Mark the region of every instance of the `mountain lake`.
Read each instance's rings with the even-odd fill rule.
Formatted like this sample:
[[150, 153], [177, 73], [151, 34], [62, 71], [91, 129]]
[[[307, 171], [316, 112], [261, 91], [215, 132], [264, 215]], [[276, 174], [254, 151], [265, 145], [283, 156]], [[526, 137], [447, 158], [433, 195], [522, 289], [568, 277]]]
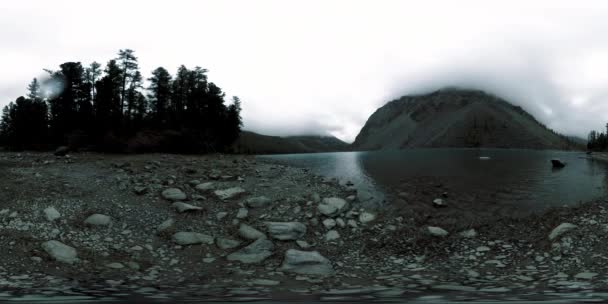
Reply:
[[[552, 150], [495, 149], [450, 149], [416, 149], [302, 154], [262, 155], [257, 158], [287, 165], [309, 169], [316, 174], [329, 177], [335, 177], [343, 182], [351, 181], [359, 191], [373, 193], [372, 205], [381, 206], [404, 197], [400, 202], [407, 204], [413, 200], [421, 200], [420, 196], [409, 197], [405, 191], [416, 192], [423, 188], [431, 190], [422, 190], [429, 198], [445, 196], [448, 203], [454, 193], [461, 199], [469, 200], [474, 206], [483, 206], [487, 204], [506, 206], [520, 213], [534, 213], [552, 207], [567, 205], [571, 206], [584, 202], [600, 198], [607, 193], [608, 179], [608, 163], [592, 160], [583, 152], [558, 151]], [[557, 169], [552, 167], [551, 162], [555, 157], [568, 164], [563, 168]], [[437, 191], [423, 183], [435, 184]]]

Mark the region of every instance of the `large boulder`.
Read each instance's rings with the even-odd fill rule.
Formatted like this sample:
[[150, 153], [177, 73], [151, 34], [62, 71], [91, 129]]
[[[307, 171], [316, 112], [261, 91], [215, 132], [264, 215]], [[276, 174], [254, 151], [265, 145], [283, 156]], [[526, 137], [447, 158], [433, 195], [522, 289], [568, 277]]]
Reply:
[[240, 237], [241, 237], [248, 240], [255, 240], [263, 238], [266, 238], [266, 235], [262, 232], [254, 228], [253, 227], [243, 223], [241, 223], [239, 227], [238, 233]]
[[206, 244], [214, 244], [214, 237], [205, 234], [193, 232], [178, 232], [173, 235], [174, 242], [180, 245]]
[[303, 251], [292, 249], [286, 251], [284, 260], [280, 270], [283, 271], [307, 275], [320, 275], [324, 276], [333, 275], [334, 271], [330, 261], [316, 251]]
[[265, 196], [260, 196], [256, 197], [253, 197], [246, 200], [246, 205], [251, 208], [259, 208], [268, 206], [272, 201], [271, 199]]
[[347, 201], [341, 198], [333, 197], [328, 198], [324, 198], [317, 208], [320, 213], [330, 217], [334, 217], [347, 210], [348, 209], [348, 205]]
[[231, 187], [233, 188], [222, 189], [224, 190], [218, 190], [214, 191], [215, 195], [222, 200], [226, 200], [235, 198], [247, 192], [243, 188], [239, 187]]
[[185, 200], [187, 199], [187, 195], [181, 190], [177, 188], [167, 188], [169, 189], [165, 189], [162, 193], [162, 197], [167, 200], [172, 201], [180, 201]]
[[553, 240], [558, 238], [568, 232], [576, 228], [577, 228], [577, 226], [573, 224], [569, 223], [563, 223], [553, 229], [549, 235], [549, 240], [553, 241]]
[[238, 261], [245, 264], [260, 263], [273, 254], [274, 246], [272, 242], [267, 239], [262, 239], [262, 238], [255, 241], [249, 245], [227, 256], [228, 261]]
[[76, 249], [72, 247], [55, 240], [45, 242], [41, 244], [44, 251], [48, 253], [51, 257], [58, 261], [65, 263], [72, 264], [78, 260], [77, 253]]
[[271, 237], [275, 239], [282, 240], [295, 240], [299, 239], [305, 235], [307, 230], [307, 226], [299, 222], [267, 222], [268, 232]]
[[84, 223], [88, 225], [95, 226], [106, 226], [110, 225], [112, 221], [110, 216], [105, 215], [101, 214], [93, 214], [85, 219]]

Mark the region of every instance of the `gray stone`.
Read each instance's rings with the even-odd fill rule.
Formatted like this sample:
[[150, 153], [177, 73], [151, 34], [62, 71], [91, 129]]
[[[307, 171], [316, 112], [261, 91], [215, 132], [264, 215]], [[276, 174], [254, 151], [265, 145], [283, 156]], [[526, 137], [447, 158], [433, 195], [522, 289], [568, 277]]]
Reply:
[[438, 208], [447, 207], [447, 205], [443, 199], [439, 198], [433, 200], [433, 206]]
[[47, 207], [44, 211], [45, 216], [48, 221], [53, 221], [60, 218], [61, 216], [61, 214], [53, 207]]
[[361, 188], [359, 188], [355, 191], [357, 191], [357, 197], [359, 201], [364, 202], [370, 201], [374, 199], [374, 195], [369, 191]]
[[187, 212], [191, 212], [203, 210], [203, 208], [189, 204], [181, 202], [176, 202], [171, 205], [179, 212], [182, 213]]
[[479, 252], [486, 252], [492, 250], [488, 247], [486, 246], [480, 246], [476, 248], [476, 251]]
[[172, 201], [180, 201], [185, 200], [187, 199], [187, 195], [181, 190], [176, 188], [168, 188], [162, 192], [162, 197], [167, 200]]
[[345, 221], [341, 218], [337, 218], [336, 221], [337, 225], [342, 228], [344, 228], [346, 225]]
[[262, 238], [266, 238], [266, 235], [262, 232], [246, 224], [242, 223], [239, 228], [239, 232], [238, 230], [239, 236], [240, 236], [245, 239], [252, 240], [256, 240]]
[[337, 225], [336, 220], [330, 218], [323, 220], [323, 222], [322, 222], [325, 227], [325, 228], [330, 229], [334, 228]]
[[51, 240], [43, 243], [42, 248], [53, 258], [58, 261], [66, 263], [71, 264], [77, 261], [77, 253], [76, 249], [72, 247], [55, 240]]
[[228, 261], [238, 261], [245, 264], [260, 263], [273, 254], [274, 246], [272, 242], [264, 238], [260, 238], [255, 241], [249, 245], [227, 256]]
[[343, 199], [335, 197], [325, 198], [317, 207], [318, 211], [322, 214], [330, 217], [334, 217], [347, 210], [348, 208], [348, 203]]
[[275, 286], [280, 284], [280, 281], [271, 280], [267, 279], [256, 279], [251, 281], [251, 283], [254, 285], [271, 286]]
[[214, 244], [214, 239], [212, 236], [200, 233], [192, 232], [178, 232], [173, 235], [173, 239], [177, 244], [181, 245], [204, 244]]
[[296, 243], [300, 248], [306, 249], [311, 247], [311, 246], [308, 242], [301, 240], [297, 240]]
[[470, 229], [460, 232], [460, 236], [464, 238], [473, 238], [477, 236], [478, 234], [475, 229]]
[[376, 219], [376, 215], [373, 214], [368, 212], [364, 212], [359, 215], [359, 220], [362, 224], [366, 224]]
[[303, 251], [292, 249], [286, 251], [284, 260], [280, 270], [283, 271], [307, 275], [320, 275], [324, 276], [333, 275], [334, 271], [330, 261], [321, 255], [316, 251]]
[[308, 228], [303, 224], [299, 222], [267, 222], [266, 225], [267, 225], [269, 234], [272, 238], [280, 240], [296, 240], [304, 236]]
[[246, 200], [246, 205], [251, 208], [260, 208], [265, 207], [271, 204], [272, 200], [269, 198], [265, 196], [259, 196], [257, 197], [253, 197]]
[[172, 219], [167, 219], [157, 226], [157, 232], [162, 232], [170, 228], [174, 225], [174, 220]]
[[445, 230], [439, 227], [428, 226], [427, 229], [427, 230], [431, 235], [439, 237], [444, 237], [448, 235], [449, 233]]
[[134, 190], [134, 193], [138, 195], [142, 195], [146, 193], [148, 190], [148, 188], [143, 186], [136, 186], [138, 187], [134, 187], [133, 192]]
[[240, 208], [237, 213], [236, 218], [239, 219], [243, 219], [247, 217], [249, 213], [247, 208]]
[[218, 247], [218, 248], [226, 250], [227, 249], [232, 249], [237, 247], [242, 243], [239, 241], [230, 239], [222, 238], [217, 238], [216, 240], [216, 244]]
[[111, 217], [101, 214], [94, 214], [90, 216], [84, 221], [85, 224], [95, 226], [106, 226], [111, 224]]
[[206, 183], [202, 183], [195, 186], [195, 189], [199, 191], [204, 192], [210, 191], [215, 189], [215, 183], [213, 182], [204, 182]]
[[125, 266], [121, 263], [115, 262], [107, 264], [106, 263], [106, 267], [114, 269], [123, 269], [124, 267]]
[[218, 190], [214, 191], [215, 195], [222, 200], [226, 200], [236, 198], [241, 195], [246, 193], [246, 192], [243, 188], [239, 187], [233, 187], [231, 188], [224, 189], [222, 190]]
[[576, 228], [577, 228], [577, 226], [569, 223], [563, 223], [553, 229], [549, 235], [549, 240], [553, 240], [558, 238], [564, 234]]
[[335, 230], [331, 230], [326, 233], [325, 238], [326, 241], [332, 241], [336, 240], [340, 238], [340, 234]]
[[138, 263], [130, 261], [131, 262], [127, 262], [127, 266], [131, 269], [135, 270], [139, 270], [140, 269], [140, 265]]
[[431, 287], [434, 289], [441, 290], [456, 291], [460, 291], [469, 292], [474, 291], [477, 289], [474, 287], [458, 285], [449, 285], [445, 284], [443, 285], [436, 285]]
[[597, 277], [598, 273], [588, 272], [582, 272], [577, 274], [573, 277], [576, 279], [587, 280], [592, 280], [596, 275]]

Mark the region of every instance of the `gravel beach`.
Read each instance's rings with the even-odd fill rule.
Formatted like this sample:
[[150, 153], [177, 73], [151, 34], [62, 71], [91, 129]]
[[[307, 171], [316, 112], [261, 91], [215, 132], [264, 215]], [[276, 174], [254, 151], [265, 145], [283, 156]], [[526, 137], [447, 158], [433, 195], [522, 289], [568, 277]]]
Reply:
[[[305, 169], [276, 164], [241, 155], [109, 155], [84, 153], [58, 157], [43, 153], [4, 153], [0, 154], [0, 279], [1, 297], [36, 297], [127, 298], [135, 295], [162, 300], [194, 298], [347, 299], [404, 298], [415, 300], [438, 296], [444, 300], [464, 298], [532, 298], [540, 294], [558, 298], [563, 296], [602, 297], [599, 292], [608, 288], [608, 259], [607, 250], [608, 212], [603, 199], [568, 208], [552, 209], [542, 214], [513, 218], [486, 217], [475, 221], [428, 216], [436, 209], [438, 213], [453, 207], [438, 189], [435, 200], [404, 194], [399, 200], [388, 200], [383, 210], [363, 209], [356, 187], [347, 181], [313, 175]], [[428, 204], [428, 208], [402, 208], [409, 201]], [[458, 218], [457, 211], [444, 214]]]

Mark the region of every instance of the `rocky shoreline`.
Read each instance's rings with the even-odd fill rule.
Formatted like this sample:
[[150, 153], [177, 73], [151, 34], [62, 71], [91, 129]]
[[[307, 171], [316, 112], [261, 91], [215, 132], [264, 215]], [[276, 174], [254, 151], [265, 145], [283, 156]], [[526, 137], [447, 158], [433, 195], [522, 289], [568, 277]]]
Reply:
[[[402, 297], [414, 299], [444, 295], [451, 297], [505, 297], [580, 293], [585, 296], [608, 287], [608, 257], [605, 253], [608, 216], [603, 199], [574, 208], [559, 208], [540, 215], [514, 219], [508, 218], [458, 226], [427, 225], [415, 211], [398, 209], [370, 210], [361, 207], [356, 188], [348, 182], [313, 175], [308, 170], [265, 162], [250, 156], [230, 155], [189, 156], [185, 155], [121, 155], [77, 154], [62, 158], [40, 153], [0, 153], [0, 202], [0, 288], [5, 291], [0, 297], [27, 295], [90, 297], [127, 297], [138, 295], [159, 299], [236, 297], [244, 299], [293, 297], [313, 299], [338, 299], [352, 297], [364, 299]], [[446, 208], [436, 201], [430, 200], [430, 208]]]

